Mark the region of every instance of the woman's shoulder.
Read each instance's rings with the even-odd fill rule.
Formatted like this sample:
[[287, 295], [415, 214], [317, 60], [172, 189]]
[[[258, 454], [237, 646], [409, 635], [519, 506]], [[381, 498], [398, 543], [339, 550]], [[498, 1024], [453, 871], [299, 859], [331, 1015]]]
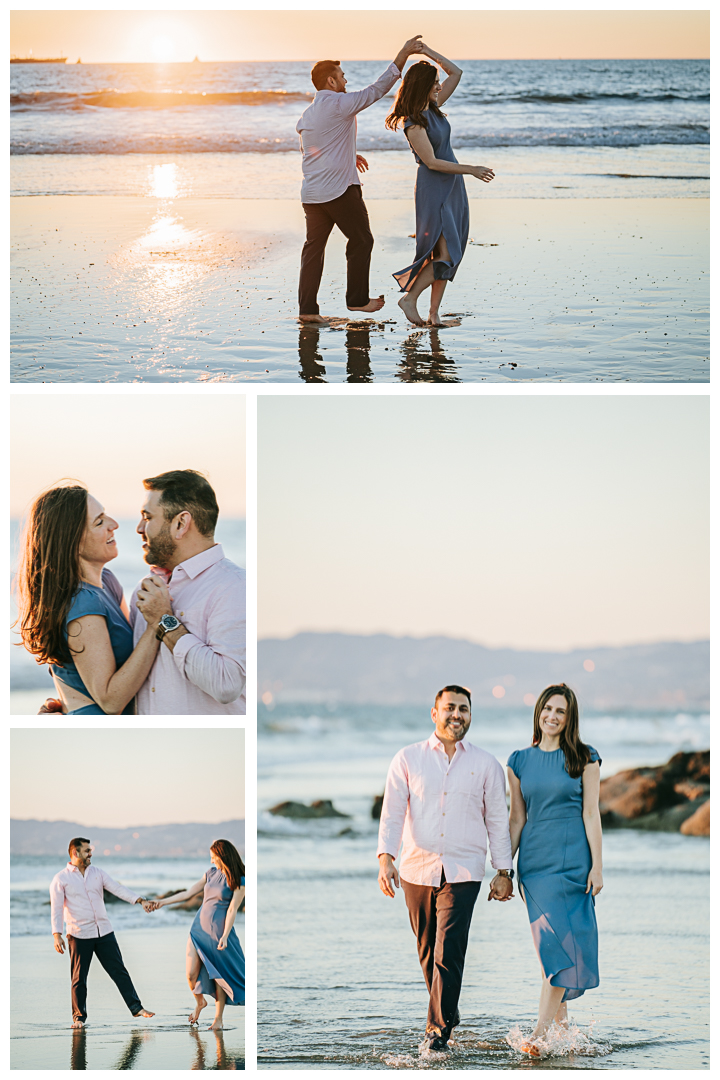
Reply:
[[107, 611], [107, 604], [102, 589], [85, 582], [81, 581], [71, 601], [65, 620], [66, 625], [71, 621], [86, 615], [94, 614], [105, 615]]
[[589, 744], [586, 744], [588, 750], [590, 754], [589, 763], [597, 762], [600, 766], [602, 763], [602, 759], [598, 751], [593, 747]]
[[533, 750], [533, 745], [522, 749], [513, 751], [510, 755], [507, 762], [508, 767], [517, 772], [516, 766], [520, 767], [522, 763]]

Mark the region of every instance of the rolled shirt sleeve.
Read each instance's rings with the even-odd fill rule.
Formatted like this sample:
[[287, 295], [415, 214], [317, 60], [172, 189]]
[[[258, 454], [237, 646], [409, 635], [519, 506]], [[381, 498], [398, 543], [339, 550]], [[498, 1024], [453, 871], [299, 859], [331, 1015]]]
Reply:
[[507, 805], [505, 773], [499, 762], [495, 758], [486, 775], [484, 801], [485, 807], [484, 817], [491, 851], [491, 864], [495, 870], [512, 869], [512, 848], [509, 827], [509, 817]]
[[399, 854], [409, 799], [408, 771], [403, 751], [399, 751], [392, 760], [388, 773], [380, 821], [377, 855], [387, 853], [395, 860]]
[[246, 681], [245, 646], [246, 628], [245, 590], [238, 587], [224, 591], [208, 614], [206, 640], [202, 640], [192, 632], [179, 638], [173, 649], [173, 659], [181, 676], [222, 704], [229, 704], [241, 696], [244, 690]]

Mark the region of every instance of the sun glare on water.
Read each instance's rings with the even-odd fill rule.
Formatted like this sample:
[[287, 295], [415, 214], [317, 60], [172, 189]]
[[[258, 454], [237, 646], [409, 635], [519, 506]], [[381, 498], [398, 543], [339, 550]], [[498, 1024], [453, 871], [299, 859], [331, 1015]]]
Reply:
[[150, 184], [150, 194], [157, 198], [169, 199], [176, 198], [179, 193], [178, 166], [173, 163], [165, 163], [151, 167]]

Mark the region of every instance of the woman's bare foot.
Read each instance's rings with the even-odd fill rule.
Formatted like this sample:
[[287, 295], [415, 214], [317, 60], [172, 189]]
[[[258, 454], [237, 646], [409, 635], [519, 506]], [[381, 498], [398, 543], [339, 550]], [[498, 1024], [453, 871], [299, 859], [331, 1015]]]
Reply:
[[85, 1025], [84, 1021], [80, 1020], [75, 1020], [71, 1025], [73, 1029], [83, 1029]]
[[137, 1013], [133, 1015], [134, 1017], [151, 1018], [156, 1014], [150, 1011], [143, 1009]]
[[199, 1016], [201, 1011], [207, 1006], [207, 1002], [204, 997], [199, 1001], [197, 1002], [196, 1007], [192, 1014], [189, 1017], [189, 1021], [190, 1025], [198, 1023]]
[[215, 1020], [208, 1030], [215, 1031], [220, 1031], [224, 1030], [222, 1020]]
[[411, 323], [418, 326], [424, 326], [425, 324], [418, 313], [415, 301], [408, 296], [404, 296], [398, 301], [398, 305]]
[[385, 302], [383, 294], [377, 298], [371, 298], [367, 304], [361, 307], [352, 307], [348, 306], [348, 310], [354, 311], [373, 312], [380, 310], [384, 305]]

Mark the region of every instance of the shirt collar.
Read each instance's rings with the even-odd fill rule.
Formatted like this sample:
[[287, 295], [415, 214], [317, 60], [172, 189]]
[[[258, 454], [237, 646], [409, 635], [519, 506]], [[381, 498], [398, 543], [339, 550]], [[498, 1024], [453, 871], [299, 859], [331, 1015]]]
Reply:
[[[433, 749], [441, 748], [445, 753], [445, 748], [443, 743], [437, 736], [436, 732], [434, 730], [428, 741], [430, 748]], [[455, 743], [456, 749], [459, 747], [466, 751], [466, 747], [463, 739], [459, 740]]]
[[192, 580], [210, 567], [225, 558], [221, 544], [216, 544], [205, 550], [177, 565], [171, 573], [164, 568], [152, 567], [151, 572], [161, 577], [167, 582], [180, 571]]

